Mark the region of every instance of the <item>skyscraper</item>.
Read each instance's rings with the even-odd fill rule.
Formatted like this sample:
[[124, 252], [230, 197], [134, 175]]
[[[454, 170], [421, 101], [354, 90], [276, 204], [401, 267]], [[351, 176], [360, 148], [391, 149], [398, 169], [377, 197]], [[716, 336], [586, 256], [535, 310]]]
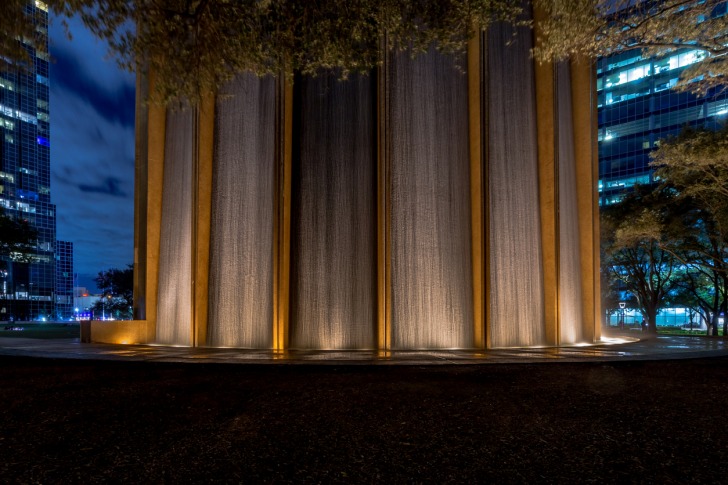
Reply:
[[[0, 287], [0, 319], [30, 320], [56, 318], [58, 311], [70, 311], [72, 305], [56, 307], [56, 229], [55, 206], [51, 203], [50, 182], [50, 141], [48, 23], [48, 8], [42, 1], [28, 2], [26, 13], [33, 18], [40, 39], [36, 48], [26, 45], [31, 63], [27, 69], [0, 73], [0, 205], [9, 216], [27, 220], [37, 232], [37, 247], [31, 263], [20, 263], [8, 258], [0, 261], [2, 283]], [[64, 254], [65, 266], [69, 266], [67, 246]], [[72, 282], [72, 269], [69, 274]], [[72, 268], [72, 252], [70, 266]]]
[[55, 252], [55, 318], [64, 319], [69, 318], [73, 313], [74, 280], [73, 255], [73, 243], [66, 241], [56, 241]]
[[597, 69], [598, 110], [599, 180], [600, 205], [608, 205], [621, 199], [625, 190], [637, 184], [647, 184], [653, 182], [649, 154], [665, 137], [679, 134], [686, 126], [714, 129], [728, 120], [728, 89], [713, 89], [706, 96], [700, 97], [688, 92], [678, 92], [672, 89], [683, 71], [689, 66], [705, 59], [706, 52], [696, 49], [680, 49], [663, 58], [643, 57], [640, 50], [634, 50], [599, 59]]

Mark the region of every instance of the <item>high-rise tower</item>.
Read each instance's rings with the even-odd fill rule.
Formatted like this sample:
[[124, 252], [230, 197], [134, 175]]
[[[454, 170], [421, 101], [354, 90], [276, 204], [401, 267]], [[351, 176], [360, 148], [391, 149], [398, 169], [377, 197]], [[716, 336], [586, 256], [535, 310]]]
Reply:
[[0, 73], [0, 204], [7, 215], [29, 221], [38, 234], [37, 247], [31, 263], [20, 263], [8, 258], [0, 261], [0, 320], [35, 320], [57, 318], [59, 311], [64, 314], [71, 311], [71, 305], [56, 305], [56, 259], [55, 255], [56, 237], [55, 206], [51, 203], [50, 186], [50, 138], [48, 24], [48, 8], [42, 1], [28, 2], [26, 13], [33, 18], [39, 38], [35, 48], [26, 45], [31, 65], [27, 68]]
[[696, 49], [682, 49], [660, 59], [643, 56], [640, 50], [632, 50], [598, 60], [597, 81], [599, 129], [599, 183], [600, 205], [607, 205], [621, 200], [626, 190], [637, 184], [648, 184], [653, 182], [649, 153], [666, 137], [679, 134], [685, 127], [715, 129], [728, 121], [728, 89], [712, 89], [704, 96], [697, 96], [689, 92], [678, 92], [672, 89], [683, 71], [693, 64], [705, 60], [706, 52]]

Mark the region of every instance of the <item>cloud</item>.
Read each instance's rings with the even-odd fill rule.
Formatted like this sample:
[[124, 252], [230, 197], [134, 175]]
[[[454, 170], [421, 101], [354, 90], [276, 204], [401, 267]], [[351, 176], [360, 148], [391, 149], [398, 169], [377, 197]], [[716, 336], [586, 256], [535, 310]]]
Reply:
[[[76, 96], [84, 99], [105, 119], [112, 122], [118, 122], [126, 126], [133, 126], [135, 113], [135, 86], [130, 82], [123, 82], [114, 86], [99, 84], [99, 80], [89, 74], [87, 66], [82, 64], [78, 54], [83, 52], [83, 46], [77, 46], [75, 50], [70, 49], [68, 45], [60, 46], [53, 52], [54, 62], [51, 67], [51, 81], [59, 91], [64, 91], [70, 96]], [[95, 67], [112, 70], [117, 68], [111, 63], [107, 61]]]
[[112, 267], [123, 268], [133, 261], [133, 250], [134, 136], [134, 76], [119, 70], [114, 62], [104, 59], [105, 47], [95, 41], [76, 19], [69, 21], [75, 39], [69, 42], [64, 35], [58, 19], [54, 19], [51, 29], [51, 55], [58, 61], [51, 65], [50, 81], [51, 91], [51, 197], [56, 206], [58, 239], [74, 242], [74, 272], [87, 276]]
[[117, 197], [125, 197], [127, 196], [126, 192], [122, 191], [119, 186], [121, 182], [120, 180], [114, 177], [107, 177], [98, 185], [79, 184], [78, 187], [83, 192], [96, 192]]

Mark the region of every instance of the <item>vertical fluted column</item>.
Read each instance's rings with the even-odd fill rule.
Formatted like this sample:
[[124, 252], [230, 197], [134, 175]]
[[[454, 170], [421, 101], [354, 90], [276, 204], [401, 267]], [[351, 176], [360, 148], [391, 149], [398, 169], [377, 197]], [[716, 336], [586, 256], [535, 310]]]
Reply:
[[483, 135], [483, 111], [481, 107], [486, 98], [483, 67], [484, 55], [483, 34], [479, 32], [469, 41], [467, 54], [468, 66], [468, 101], [470, 181], [471, 231], [471, 244], [473, 283], [473, 344], [475, 348], [486, 348], [488, 344], [486, 328], [486, 284], [485, 229], [488, 225], [484, 203], [487, 199], [484, 195], [484, 189], [488, 185], [484, 183], [483, 146], [487, 141]]
[[274, 274], [273, 278], [274, 292], [273, 301], [274, 305], [273, 314], [273, 349], [280, 351], [288, 349], [288, 332], [290, 300], [290, 254], [292, 147], [292, 131], [293, 87], [290, 80], [281, 75], [278, 80], [278, 86], [276, 100], [276, 162], [273, 241], [274, 245]]
[[[158, 295], [160, 251], [160, 239], [161, 233], [165, 143], [166, 129], [166, 106], [150, 102], [147, 109], [148, 117], [146, 175], [147, 186], [146, 201], [146, 231], [147, 235], [146, 246], [146, 319], [148, 323], [148, 342], [155, 341], [158, 307], [157, 299]], [[149, 93], [153, 92], [154, 88], [155, 75], [152, 71], [149, 75]]]
[[391, 226], [390, 203], [391, 197], [389, 157], [391, 139], [388, 132], [389, 110], [388, 86], [389, 72], [389, 59], [386, 36], [382, 41], [383, 57], [384, 61], [377, 71], [377, 178], [377, 333], [377, 347], [379, 351], [388, 352], [391, 348], [391, 251], [390, 238]]
[[[559, 251], [558, 188], [558, 165], [556, 145], [558, 138], [558, 119], [556, 105], [556, 93], [554, 64], [550, 62], [535, 62], [537, 135], [538, 143], [538, 168], [541, 236], [543, 275], [545, 340], [547, 345], [559, 345]], [[539, 23], [543, 17], [543, 12], [537, 7], [534, 11], [535, 35], [537, 44], [540, 34]]]
[[600, 319], [599, 236], [599, 215], [597, 183], [598, 178], [597, 133], [597, 108], [595, 82], [595, 64], [591, 59], [578, 58], [571, 61], [572, 113], [574, 124], [574, 142], [575, 148], [578, 212], [580, 240], [580, 255], [582, 286], [583, 328], [586, 341], [598, 341], [601, 336]]
[[145, 71], [140, 68], [136, 75], [135, 126], [135, 179], [134, 202], [134, 249], [133, 300], [134, 304], [133, 311], [133, 320], [146, 320], [147, 306], [148, 302], [146, 292], [147, 284], [147, 210], [148, 179], [147, 175], [148, 165], [147, 160], [149, 147], [148, 143], [149, 127], [148, 120], [149, 112], [147, 102], [149, 89], [149, 79]]
[[197, 149], [195, 163], [195, 198], [194, 202], [193, 273], [193, 346], [206, 346], [207, 334], [209, 290], [210, 233], [211, 227], [211, 205], [213, 170], [215, 103], [215, 97], [211, 93], [203, 96], [198, 107], [197, 120]]

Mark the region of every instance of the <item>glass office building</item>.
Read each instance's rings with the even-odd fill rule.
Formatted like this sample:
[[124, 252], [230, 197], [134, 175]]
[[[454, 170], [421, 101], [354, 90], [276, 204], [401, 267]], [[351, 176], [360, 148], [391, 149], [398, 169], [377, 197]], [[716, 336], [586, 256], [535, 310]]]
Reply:
[[[55, 206], [51, 203], [50, 182], [50, 142], [48, 23], [48, 8], [41, 0], [27, 4], [27, 14], [34, 19], [36, 30], [42, 39], [36, 50], [26, 45], [32, 64], [28, 70], [0, 73], [0, 204], [7, 215], [29, 221], [38, 233], [36, 252], [31, 263], [19, 263], [7, 257], [0, 260], [0, 320], [46, 320], [56, 318], [58, 301], [56, 297], [57, 273]], [[72, 267], [72, 248], [69, 256], [68, 246], [64, 245], [64, 268]], [[72, 268], [70, 279], [72, 286]]]
[[55, 306], [55, 319], [64, 320], [71, 318], [74, 312], [74, 279], [73, 256], [73, 243], [66, 241], [56, 241], [55, 254], [56, 263]]
[[638, 49], [599, 59], [597, 67], [599, 171], [599, 201], [602, 206], [621, 200], [625, 190], [637, 184], [647, 184], [653, 182], [649, 153], [663, 138], [680, 133], [686, 126], [715, 128], [728, 119], [728, 89], [715, 89], [710, 91], [707, 96], [699, 97], [687, 92], [678, 92], [672, 89], [685, 68], [704, 59], [706, 55], [704, 51], [693, 49], [682, 49], [660, 59], [643, 57]]

